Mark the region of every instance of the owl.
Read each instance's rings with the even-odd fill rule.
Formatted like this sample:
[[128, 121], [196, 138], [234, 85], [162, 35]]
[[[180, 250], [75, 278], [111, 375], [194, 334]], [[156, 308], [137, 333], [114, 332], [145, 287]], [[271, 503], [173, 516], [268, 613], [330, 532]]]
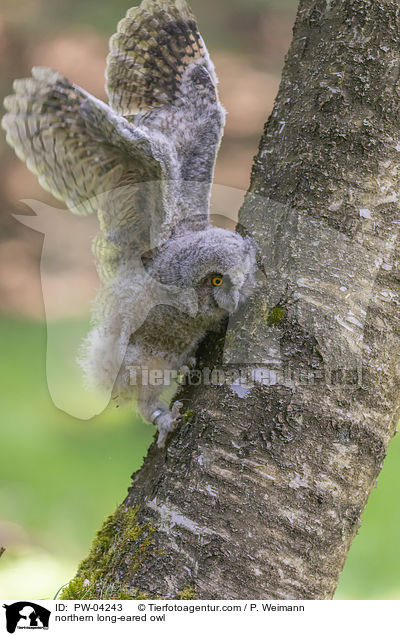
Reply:
[[[211, 226], [209, 218], [210, 196], [215, 162], [225, 123], [225, 112], [219, 100], [214, 67], [190, 9], [184, 0], [144, 0], [139, 7], [130, 8], [111, 39], [106, 68], [106, 89], [110, 104], [100, 101], [50, 68], [33, 67], [32, 77], [14, 81], [14, 94], [5, 99], [6, 112], [1, 123], [15, 152], [39, 178], [40, 184], [77, 214], [97, 213], [101, 230], [92, 247], [102, 285], [93, 307], [92, 329], [82, 347], [80, 361], [89, 383], [111, 392], [120, 401], [136, 400], [142, 417], [158, 426], [158, 444], [161, 448], [180, 420], [182, 404], [175, 402], [171, 409], [162, 399], [164, 375], [193, 363], [199, 341], [239, 306], [252, 290], [256, 271], [256, 247], [252, 239], [232, 231]], [[147, 381], [152, 371], [158, 382]]]

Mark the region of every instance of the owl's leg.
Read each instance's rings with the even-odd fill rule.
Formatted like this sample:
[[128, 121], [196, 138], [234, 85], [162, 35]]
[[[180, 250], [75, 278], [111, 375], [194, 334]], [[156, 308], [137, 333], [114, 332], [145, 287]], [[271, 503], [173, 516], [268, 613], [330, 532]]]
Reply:
[[170, 411], [167, 404], [158, 399], [164, 387], [162, 386], [141, 386], [138, 388], [138, 403], [139, 409], [144, 418], [157, 425], [159, 433], [157, 443], [159, 448], [163, 448], [168, 434], [173, 431], [181, 420], [180, 410], [183, 405], [181, 402], [175, 402]]
[[[129, 345], [118, 377], [117, 390], [124, 395], [131, 394], [131, 398], [136, 397], [139, 410], [144, 419], [157, 425], [159, 433], [158, 440], [158, 447], [164, 447], [168, 433], [173, 431], [181, 420], [179, 411], [183, 404], [176, 402], [170, 411], [168, 405], [159, 398], [166, 387], [170, 385], [171, 380], [177, 378], [177, 372], [172, 372], [173, 369], [178, 367], [178, 360], [154, 357], [144, 348], [139, 343]], [[154, 377], [152, 382], [152, 371], [157, 375], [157, 383]], [[168, 375], [169, 383], [165, 383]]]
[[183, 402], [176, 401], [173, 405], [171, 410], [163, 411], [157, 409], [153, 414], [152, 419], [153, 423], [157, 425], [159, 433], [157, 444], [159, 448], [163, 448], [168, 434], [173, 431], [182, 420], [180, 412], [183, 406]]

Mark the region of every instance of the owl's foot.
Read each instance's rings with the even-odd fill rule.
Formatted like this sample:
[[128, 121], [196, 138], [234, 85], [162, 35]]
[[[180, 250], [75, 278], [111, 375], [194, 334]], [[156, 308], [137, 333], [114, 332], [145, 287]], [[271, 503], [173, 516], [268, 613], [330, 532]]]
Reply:
[[173, 404], [171, 411], [161, 412], [157, 411], [153, 414], [152, 421], [157, 425], [159, 433], [157, 442], [158, 448], [164, 448], [166, 439], [169, 433], [175, 430], [178, 423], [182, 421], [182, 417], [179, 410], [184, 406], [181, 402], [178, 401]]

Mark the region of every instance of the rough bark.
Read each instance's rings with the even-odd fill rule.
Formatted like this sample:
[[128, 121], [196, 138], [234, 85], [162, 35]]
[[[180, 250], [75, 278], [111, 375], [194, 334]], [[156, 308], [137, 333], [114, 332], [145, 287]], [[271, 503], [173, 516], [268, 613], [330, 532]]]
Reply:
[[[400, 271], [398, 257], [398, 204], [400, 133], [399, 88], [400, 15], [398, 2], [390, 0], [302, 0], [274, 111], [267, 124], [254, 165], [249, 195], [241, 213], [241, 223], [258, 241], [268, 282], [231, 327], [228, 349], [248, 353], [247, 368], [267, 367], [276, 375], [242, 393], [227, 386], [188, 387], [183, 392], [195, 417], [179, 428], [163, 451], [152, 446], [141, 470], [136, 473], [119, 517], [109, 520], [113, 532], [121, 531], [125, 510], [135, 511], [131, 541], [117, 543], [108, 537], [106, 548], [93, 547], [92, 558], [81, 570], [92, 595], [101, 595], [114, 580], [128, 594], [178, 598], [182, 593], [204, 598], [331, 599], [371, 489], [375, 486], [397, 419], [400, 392], [398, 375]], [[222, 335], [203, 343], [202, 364], [221, 363]], [[99, 579], [94, 583], [97, 555], [110, 556]], [[67, 598], [77, 594], [79, 586], [66, 591]]]

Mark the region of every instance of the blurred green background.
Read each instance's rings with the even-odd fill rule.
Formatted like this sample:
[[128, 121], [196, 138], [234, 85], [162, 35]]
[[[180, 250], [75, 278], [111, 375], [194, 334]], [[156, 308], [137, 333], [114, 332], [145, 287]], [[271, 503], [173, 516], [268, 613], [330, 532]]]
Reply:
[[[57, 409], [50, 399], [46, 379], [46, 331], [39, 265], [44, 236], [19, 224], [11, 215], [29, 213], [20, 198], [37, 198], [50, 204], [55, 201], [40, 188], [34, 178], [6, 146], [3, 134], [0, 141], [0, 318], [1, 340], [0, 393], [1, 413], [0, 460], [0, 544], [8, 548], [0, 560], [0, 599], [51, 598], [74, 574], [79, 560], [87, 554], [90, 543], [105, 516], [113, 512], [125, 495], [133, 471], [139, 467], [153, 436], [153, 428], [142, 422], [131, 410], [111, 408], [89, 421], [79, 421]], [[289, 45], [297, 1], [284, 0], [192, 0], [192, 5], [214, 59], [220, 79], [222, 99], [229, 113], [225, 139], [217, 166], [216, 183], [247, 189], [252, 161], [264, 123], [271, 111], [285, 54]], [[104, 97], [103, 76], [108, 37], [114, 32], [117, 22], [132, 3], [128, 0], [0, 0], [0, 97], [10, 93], [13, 78], [27, 76], [33, 64], [53, 66], [99, 97]], [[398, 489], [400, 442], [394, 439], [377, 487], [373, 492], [341, 578], [336, 598], [355, 599], [400, 599], [400, 566]], [[64, 268], [55, 261], [51, 279], [60, 337], [67, 347], [71, 324], [80, 317], [80, 310], [93, 285], [88, 254], [81, 255], [76, 267]], [[63, 230], [61, 239], [68, 242]]]

